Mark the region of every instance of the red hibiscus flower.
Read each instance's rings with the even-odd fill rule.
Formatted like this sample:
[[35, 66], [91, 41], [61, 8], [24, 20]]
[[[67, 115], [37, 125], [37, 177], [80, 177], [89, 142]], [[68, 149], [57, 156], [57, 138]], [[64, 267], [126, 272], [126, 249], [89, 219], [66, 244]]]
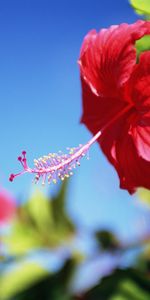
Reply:
[[4, 190], [0, 189], [0, 224], [3, 224], [8, 222], [14, 215], [16, 210], [16, 206], [15, 202], [9, 194]]
[[137, 187], [144, 187], [150, 189], [150, 51], [146, 51], [141, 54], [138, 63], [136, 57], [135, 41], [150, 33], [150, 22], [146, 21], [139, 21], [134, 24], [124, 24], [112, 26], [108, 29], [103, 29], [98, 33], [94, 30], [88, 33], [83, 42], [79, 61], [82, 85], [83, 107], [83, 114], [81, 120], [94, 135], [99, 131], [102, 131], [98, 141], [104, 153], [117, 171], [120, 178], [120, 187], [128, 190], [131, 194], [135, 191]]

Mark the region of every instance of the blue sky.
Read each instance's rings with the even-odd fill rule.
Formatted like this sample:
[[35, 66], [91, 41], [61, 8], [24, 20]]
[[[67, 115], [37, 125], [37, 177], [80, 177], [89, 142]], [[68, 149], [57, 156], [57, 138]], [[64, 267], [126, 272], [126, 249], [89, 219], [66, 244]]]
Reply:
[[[133, 23], [137, 18], [127, 0], [94, 0], [90, 1], [84, 0], [65, 1], [31, 0], [0, 0], [0, 101], [1, 105], [0, 132], [1, 136], [0, 159], [0, 183], [17, 197], [23, 197], [29, 193], [32, 187], [30, 175], [18, 178], [12, 183], [7, 182], [10, 173], [19, 171], [20, 167], [16, 159], [22, 150], [26, 149], [29, 162], [32, 166], [33, 159], [50, 152], [55, 152], [68, 146], [76, 146], [87, 141], [91, 136], [87, 129], [79, 123], [81, 112], [81, 91], [77, 61], [82, 41], [86, 33], [93, 28], [97, 29], [124, 22]], [[147, 217], [143, 209], [138, 206], [135, 197], [131, 197], [127, 192], [120, 190], [118, 178], [112, 167], [100, 151], [98, 146], [94, 145], [90, 153], [91, 161], [83, 161], [81, 167], [70, 181], [70, 185], [68, 201], [68, 209], [76, 222], [86, 227], [94, 228], [98, 226], [105, 226], [113, 228], [125, 237], [139, 234], [145, 226]]]

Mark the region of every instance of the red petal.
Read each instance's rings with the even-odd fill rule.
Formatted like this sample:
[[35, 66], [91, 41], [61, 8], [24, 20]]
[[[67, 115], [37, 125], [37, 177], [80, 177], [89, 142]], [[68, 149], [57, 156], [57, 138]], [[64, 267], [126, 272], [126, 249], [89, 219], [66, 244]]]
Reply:
[[[146, 34], [150, 34], [150, 22], [139, 21], [132, 25], [123, 24], [119, 26], [115, 26], [102, 30], [98, 34], [94, 31], [90, 32], [85, 39], [81, 51], [81, 56], [80, 60], [83, 100], [83, 113], [81, 121], [87, 126], [90, 131], [94, 134], [103, 128], [101, 137], [98, 141], [104, 153], [116, 169], [120, 178], [120, 186], [132, 193], [139, 186], [150, 188], [150, 153], [149, 149], [150, 145], [150, 128], [150, 103], [149, 99], [150, 91], [150, 81], [149, 77], [150, 63], [150, 57], [148, 53], [142, 54], [138, 66], [136, 63], [136, 55], [134, 47], [134, 42]], [[119, 117], [121, 111], [126, 112]], [[113, 122], [115, 116], [119, 118]], [[124, 110], [129, 107], [129, 110]]]
[[122, 86], [129, 78], [136, 62], [136, 51], [134, 47], [134, 44], [136, 40], [141, 38], [144, 35], [150, 33], [150, 22], [139, 21], [134, 24], [128, 25], [129, 24], [124, 24], [112, 26], [108, 29], [102, 29], [98, 34], [94, 30], [89, 33], [85, 38], [82, 47], [79, 61], [81, 73], [81, 77], [87, 82], [93, 92], [97, 95], [115, 97], [118, 93], [118, 87]]
[[90, 88], [82, 78], [82, 88], [83, 108], [83, 114], [81, 120], [81, 122], [85, 124], [90, 131], [94, 134], [95, 134], [102, 128], [111, 121], [111, 119], [126, 107], [127, 103], [123, 101], [116, 97], [116, 98], [111, 97], [103, 98], [92, 93], [91, 89]]
[[137, 112], [137, 117], [136, 124], [131, 128], [130, 133], [134, 141], [135, 145], [137, 148], [139, 155], [144, 159], [150, 161], [150, 51], [148, 51], [141, 54], [139, 64], [136, 65], [132, 75], [130, 79], [127, 84], [126, 92], [135, 104], [135, 105]]
[[132, 128], [132, 130], [131, 130], [134, 143], [137, 149], [139, 155], [144, 159], [150, 162], [150, 127], [143, 126], [145, 127], [139, 126], [135, 126], [137, 127]]
[[[109, 160], [113, 165], [117, 171], [120, 179], [120, 187], [129, 191], [130, 194], [134, 193], [137, 187], [144, 187], [150, 189], [150, 163], [140, 157], [131, 135], [128, 133], [130, 128], [130, 119], [133, 119], [134, 113], [129, 112], [120, 119], [120, 120], [102, 134], [102, 139], [100, 142], [101, 147], [103, 151]], [[126, 119], [128, 119], [128, 123], [127, 124]]]
[[127, 189], [130, 193], [133, 193], [137, 187], [144, 187], [148, 189], [150, 189], [150, 162], [147, 161], [140, 157], [136, 147], [133, 141], [132, 137], [128, 132], [129, 128], [125, 128], [124, 126], [124, 131], [122, 132], [122, 136], [117, 140], [116, 145], [116, 155], [118, 166], [118, 171], [120, 179], [120, 184], [121, 188]]
[[[94, 95], [88, 85], [84, 81], [82, 85], [83, 89], [83, 109], [84, 113], [81, 120], [93, 134], [102, 128], [116, 115], [126, 107], [126, 103], [116, 98], [102, 98]], [[124, 176], [121, 172], [120, 167], [116, 153], [116, 146], [117, 142], [121, 137], [123, 133], [124, 127], [131, 113], [131, 110], [127, 112], [120, 118], [110, 126], [106, 130], [102, 131], [102, 135], [98, 141], [104, 153], [116, 169], [120, 177], [121, 183]], [[131, 187], [126, 187], [130, 191], [131, 193]], [[130, 126], [130, 121], [129, 124]]]

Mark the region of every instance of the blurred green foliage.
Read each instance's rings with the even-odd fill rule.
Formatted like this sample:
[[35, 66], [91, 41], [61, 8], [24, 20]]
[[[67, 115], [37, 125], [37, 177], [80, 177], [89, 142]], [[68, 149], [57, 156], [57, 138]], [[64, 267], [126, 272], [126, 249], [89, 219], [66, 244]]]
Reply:
[[130, 0], [130, 2], [132, 6], [136, 13], [140, 15], [144, 15], [146, 19], [149, 19], [150, 17], [150, 1], [148, 0]]
[[89, 291], [86, 295], [85, 299], [88, 300], [96, 300], [100, 299], [109, 300], [149, 300], [150, 298], [150, 281], [147, 276], [134, 269], [130, 268], [129, 268], [125, 270], [117, 269], [110, 275], [102, 279], [102, 281], [95, 287]]
[[[150, 0], [130, 0], [131, 5], [137, 14], [140, 15], [140, 19], [142, 17], [145, 19], [149, 20], [150, 18]], [[141, 40], [136, 41], [137, 61], [139, 60], [139, 57], [141, 53], [145, 51], [150, 50], [150, 35], [147, 35], [140, 39]]]
[[41, 266], [36, 263], [30, 262], [25, 262], [18, 265], [12, 269], [8, 272], [4, 272], [1, 274], [0, 281], [0, 299], [8, 299], [13, 296], [21, 292], [22, 290], [27, 289], [34, 283], [41, 280], [48, 275], [48, 271], [47, 271]]
[[138, 61], [139, 59], [139, 57], [142, 52], [150, 50], [150, 35], [147, 35], [145, 36], [139, 40], [137, 41], [136, 42], [137, 59]]
[[[8, 257], [2, 257], [7, 267], [9, 266], [9, 259], [15, 262], [15, 266], [10, 264], [10, 269], [4, 268], [2, 269], [0, 279], [0, 299], [15, 299], [11, 297], [22, 297], [18, 299], [24, 299], [24, 296], [16, 296], [25, 290], [27, 290], [34, 284], [42, 280], [51, 281], [52, 277], [50, 270], [46, 270], [42, 265], [36, 262], [32, 262], [27, 260], [29, 253], [41, 249], [54, 250], [69, 243], [75, 235], [75, 226], [71, 220], [66, 210], [66, 204], [67, 182], [64, 182], [57, 194], [53, 199], [46, 198], [40, 190], [37, 190], [23, 205], [18, 207], [16, 218], [13, 220], [10, 232], [1, 236], [0, 239], [7, 249], [8, 253]], [[77, 262], [77, 256], [78, 255], [72, 254], [72, 261]], [[67, 280], [67, 271], [64, 280]], [[64, 285], [63, 280], [62, 283]]]
[[[93, 252], [92, 256], [83, 256], [87, 264], [96, 258], [100, 257], [101, 253], [109, 253], [112, 255], [118, 255], [123, 257], [124, 253], [130, 251], [131, 248], [140, 247], [141, 251], [134, 264], [129, 268], [120, 269], [118, 263], [112, 272], [111, 268], [108, 276], [105, 275], [95, 286], [84, 289], [79, 292], [73, 289], [73, 284], [76, 273], [81, 263], [80, 258], [84, 255], [79, 248], [77, 254], [72, 247], [69, 256], [64, 259], [62, 257], [62, 263], [57, 270], [49, 267], [37, 260], [32, 260], [29, 255], [30, 253], [35, 254], [41, 249], [51, 251], [56, 251], [63, 246], [69, 247], [78, 234], [78, 230], [68, 214], [66, 209], [67, 189], [66, 181], [61, 187], [57, 194], [51, 199], [45, 197], [40, 191], [36, 191], [27, 202], [18, 208], [16, 217], [12, 222], [12, 226], [10, 232], [1, 236], [1, 241], [7, 249], [7, 255], [4, 256], [0, 265], [1, 269], [0, 278], [0, 300], [97, 300], [150, 300], [150, 250], [150, 237], [143, 238], [142, 240], [132, 244], [125, 245], [119, 240], [115, 234], [105, 229], [98, 230], [93, 233], [93, 239], [96, 238], [98, 248], [96, 252]], [[150, 192], [145, 190], [140, 190], [138, 196], [142, 197], [142, 202], [146, 198], [150, 199]], [[93, 277], [93, 272], [89, 276]]]
[[75, 267], [76, 263], [73, 259], [69, 259], [64, 265], [62, 269], [54, 274], [50, 274], [46, 276], [39, 281], [37, 282], [33, 285], [27, 288], [16, 294], [16, 296], [11, 300], [35, 300], [39, 299], [46, 300], [68, 300], [73, 299], [71, 293], [69, 292], [68, 285]]
[[25, 254], [30, 250], [38, 247], [39, 248], [48, 247], [46, 248], [58, 247], [64, 242], [64, 238], [69, 241], [74, 235], [75, 231], [74, 225], [66, 212], [65, 205], [67, 186], [66, 181], [62, 186], [57, 196], [52, 199], [47, 199], [40, 191], [36, 191], [26, 203], [22, 206], [18, 208], [18, 214], [12, 225], [12, 230], [10, 235], [8, 237], [7, 235], [3, 237], [3, 241], [8, 248], [11, 255], [21, 255]]
[[138, 191], [139, 200], [144, 204], [150, 209], [150, 191], [146, 189], [142, 188], [141, 187]]

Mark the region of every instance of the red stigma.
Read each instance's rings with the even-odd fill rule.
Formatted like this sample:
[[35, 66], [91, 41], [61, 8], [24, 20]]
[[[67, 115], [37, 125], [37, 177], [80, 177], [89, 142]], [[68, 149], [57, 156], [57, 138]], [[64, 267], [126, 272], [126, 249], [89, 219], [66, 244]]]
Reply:
[[10, 179], [8, 180], [12, 182], [14, 179], [15, 175], [13, 174], [11, 174], [9, 178]]

